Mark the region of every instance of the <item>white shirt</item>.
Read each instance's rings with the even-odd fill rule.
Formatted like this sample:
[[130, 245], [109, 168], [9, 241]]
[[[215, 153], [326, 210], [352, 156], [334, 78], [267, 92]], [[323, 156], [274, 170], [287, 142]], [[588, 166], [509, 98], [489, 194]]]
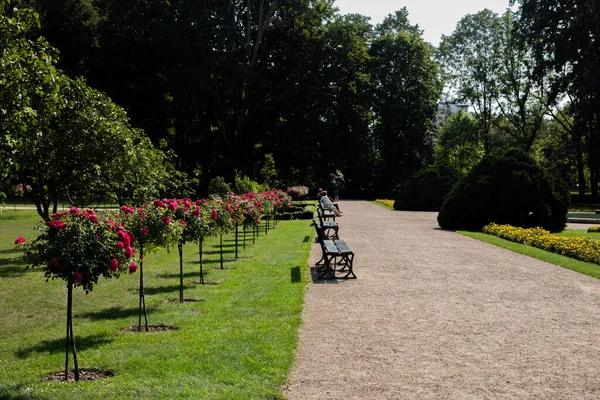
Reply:
[[323, 195], [320, 200], [321, 204], [324, 209], [333, 209], [334, 207], [333, 203], [331, 201], [327, 195]]

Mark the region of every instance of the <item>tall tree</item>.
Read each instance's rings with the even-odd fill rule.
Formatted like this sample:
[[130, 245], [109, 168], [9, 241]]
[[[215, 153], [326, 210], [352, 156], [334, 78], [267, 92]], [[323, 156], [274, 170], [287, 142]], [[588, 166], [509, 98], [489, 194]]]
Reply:
[[382, 195], [392, 195], [397, 191], [397, 186], [407, 181], [409, 177], [432, 160], [432, 138], [433, 120], [436, 110], [441, 88], [437, 76], [438, 72], [437, 65], [433, 60], [433, 48], [423, 40], [418, 26], [409, 25], [407, 9], [403, 8], [385, 19], [375, 30], [375, 36], [370, 50], [373, 91], [374, 131], [375, 145], [380, 158], [379, 170], [376, 174], [377, 191]]
[[560, 93], [568, 93], [573, 101], [569, 104], [574, 116], [574, 138], [583, 135], [587, 144], [588, 157], [592, 194], [598, 197], [598, 183], [600, 179], [600, 87], [600, 47], [598, 43], [600, 35], [600, 4], [595, 0], [560, 0], [550, 1], [518, 0], [512, 2], [519, 4], [520, 22], [523, 26], [523, 40], [531, 44], [535, 51], [538, 73], [543, 74], [553, 70], [557, 78], [553, 83]]
[[443, 36], [436, 56], [440, 62], [447, 89], [457, 101], [469, 103], [479, 124], [479, 136], [487, 155], [492, 151], [491, 127], [495, 119], [495, 100], [498, 96], [499, 88], [497, 84], [499, 78], [502, 59], [500, 55], [501, 29], [500, 18], [490, 10], [484, 9], [478, 13], [467, 15], [459, 21], [455, 30], [450, 36]]

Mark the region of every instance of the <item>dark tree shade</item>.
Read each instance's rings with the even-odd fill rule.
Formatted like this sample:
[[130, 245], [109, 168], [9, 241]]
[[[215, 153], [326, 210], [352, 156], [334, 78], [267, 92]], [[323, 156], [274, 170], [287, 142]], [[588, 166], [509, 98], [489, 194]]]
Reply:
[[438, 216], [439, 225], [445, 229], [479, 230], [487, 224], [492, 222], [527, 227], [539, 226], [552, 231], [561, 230], [565, 225], [570, 195], [566, 186], [550, 177], [530, 156], [520, 150], [511, 149], [502, 154], [485, 156], [448, 194]]
[[455, 169], [447, 165], [437, 165], [439, 166], [428, 167], [418, 172], [410, 178], [406, 186], [399, 190], [396, 200], [394, 204], [394, 209], [399, 210], [424, 211], [436, 211], [440, 209], [446, 195], [461, 177], [461, 173]]

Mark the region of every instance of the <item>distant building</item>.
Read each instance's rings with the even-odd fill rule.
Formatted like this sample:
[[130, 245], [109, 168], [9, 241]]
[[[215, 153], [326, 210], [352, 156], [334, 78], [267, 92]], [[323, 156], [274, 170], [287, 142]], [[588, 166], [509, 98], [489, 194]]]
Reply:
[[436, 119], [435, 124], [438, 128], [441, 124], [448, 116], [461, 110], [468, 113], [468, 104], [463, 104], [447, 102], [443, 102], [438, 104], [438, 109], [436, 115]]

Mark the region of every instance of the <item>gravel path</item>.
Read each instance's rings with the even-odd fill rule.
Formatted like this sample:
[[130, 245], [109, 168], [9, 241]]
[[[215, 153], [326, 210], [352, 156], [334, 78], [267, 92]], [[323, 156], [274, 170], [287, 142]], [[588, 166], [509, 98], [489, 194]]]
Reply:
[[[435, 213], [393, 212], [368, 202], [347, 201], [340, 203], [345, 215], [338, 219], [341, 236], [355, 252], [355, 270], [358, 280], [311, 283], [306, 294], [298, 356], [285, 393], [287, 400], [341, 399], [600, 399], [600, 280], [599, 280], [438, 228]], [[320, 249], [315, 245], [311, 254], [312, 263], [319, 258]]]

